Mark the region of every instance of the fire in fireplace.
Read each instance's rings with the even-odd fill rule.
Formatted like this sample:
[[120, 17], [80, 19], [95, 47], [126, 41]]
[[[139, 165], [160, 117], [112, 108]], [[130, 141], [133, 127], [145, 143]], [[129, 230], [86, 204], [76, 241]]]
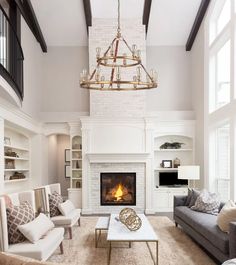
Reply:
[[112, 205], [136, 205], [136, 173], [101, 173], [101, 182], [100, 180], [101, 186], [100, 190], [101, 196], [101, 205], [107, 206]]

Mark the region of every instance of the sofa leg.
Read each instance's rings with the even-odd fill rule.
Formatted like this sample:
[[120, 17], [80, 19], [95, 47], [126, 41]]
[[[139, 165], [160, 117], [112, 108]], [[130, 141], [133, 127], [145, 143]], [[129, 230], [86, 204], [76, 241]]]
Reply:
[[72, 239], [72, 228], [70, 227], [68, 228], [69, 234], [70, 239]]
[[63, 243], [62, 241], [60, 244], [60, 249], [62, 256], [64, 254]]
[[178, 223], [176, 221], [175, 223], [175, 227], [178, 227]]
[[78, 222], [78, 226], [80, 226], [81, 225], [80, 218], [79, 218]]

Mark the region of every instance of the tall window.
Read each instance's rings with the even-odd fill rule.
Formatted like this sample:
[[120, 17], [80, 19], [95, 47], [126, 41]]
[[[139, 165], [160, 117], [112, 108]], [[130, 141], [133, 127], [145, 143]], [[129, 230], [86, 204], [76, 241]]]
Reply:
[[[208, 55], [207, 66], [208, 70], [208, 100], [205, 112], [206, 137], [209, 151], [209, 163], [206, 165], [207, 171], [204, 172], [209, 175], [207, 177], [208, 188], [220, 194], [223, 200], [236, 199], [236, 186], [235, 191], [230, 188], [234, 182], [236, 166], [229, 161], [235, 161], [236, 155], [236, 147], [232, 148], [231, 143], [236, 143], [236, 134], [232, 131], [236, 132], [236, 103], [234, 99], [236, 95], [234, 87], [233, 77], [231, 73], [235, 72], [233, 68], [236, 63], [234, 56], [236, 52], [235, 47], [236, 25], [236, 0], [213, 0], [211, 3], [207, 19], [206, 18], [207, 27], [206, 27], [209, 38], [206, 38], [205, 48]], [[230, 122], [225, 123], [226, 119]]]

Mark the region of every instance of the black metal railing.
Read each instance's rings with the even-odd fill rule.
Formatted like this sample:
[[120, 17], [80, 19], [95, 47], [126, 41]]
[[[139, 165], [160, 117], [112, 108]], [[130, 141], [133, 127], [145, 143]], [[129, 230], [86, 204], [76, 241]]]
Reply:
[[24, 95], [23, 82], [23, 62], [24, 58], [22, 49], [20, 41], [13, 26], [12, 25], [3, 7], [0, 4], [0, 74], [11, 86], [17, 94], [22, 101]]

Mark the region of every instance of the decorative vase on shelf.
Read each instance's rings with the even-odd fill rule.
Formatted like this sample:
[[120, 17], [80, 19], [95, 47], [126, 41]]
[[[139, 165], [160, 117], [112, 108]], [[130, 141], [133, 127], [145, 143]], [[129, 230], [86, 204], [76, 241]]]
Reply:
[[180, 165], [180, 159], [179, 159], [176, 157], [174, 161], [174, 168], [178, 168]]

